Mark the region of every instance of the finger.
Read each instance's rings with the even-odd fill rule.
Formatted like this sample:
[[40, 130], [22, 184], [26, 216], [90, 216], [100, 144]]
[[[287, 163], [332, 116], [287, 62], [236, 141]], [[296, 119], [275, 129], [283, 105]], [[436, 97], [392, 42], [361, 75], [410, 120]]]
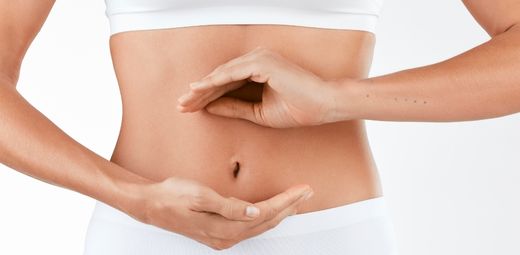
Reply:
[[184, 109], [190, 111], [194, 111], [198, 110], [202, 108], [210, 102], [228, 92], [236, 89], [243, 86], [249, 82], [241, 80], [234, 82], [230, 83], [225, 86], [214, 87], [211, 89], [201, 91], [197, 91], [192, 89], [187, 93], [178, 98], [179, 105]]
[[271, 198], [254, 204], [260, 208], [260, 213], [259, 220], [262, 222], [269, 220], [277, 216], [281, 212], [285, 209], [289, 207], [296, 201], [309, 192], [312, 192], [312, 189], [307, 185], [300, 184], [292, 187], [283, 192], [278, 194]]
[[203, 79], [190, 85], [191, 89], [195, 91], [203, 91], [212, 88], [225, 85], [234, 81], [244, 80], [249, 79], [258, 83], [263, 83], [267, 82], [268, 75], [264, 66], [263, 62], [253, 60], [251, 61], [239, 62], [231, 66], [225, 68], [221, 68], [219, 71], [215, 71], [212, 75], [210, 75]]
[[[188, 104], [192, 104], [194, 100], [199, 99], [201, 95], [196, 95], [196, 92], [195, 92], [191, 90], [186, 93], [182, 95], [177, 99], [178, 103], [177, 108], [180, 110], [185, 110], [188, 108], [184, 107]], [[202, 93], [197, 93], [200, 94]]]
[[247, 84], [248, 82], [244, 80], [240, 80], [242, 81], [233, 82], [229, 84], [224, 86], [216, 87], [207, 91], [201, 92], [193, 92], [197, 95], [193, 96], [196, 98], [191, 102], [184, 105], [191, 111], [197, 111], [203, 108], [208, 104], [218, 98], [225, 96], [225, 94]]
[[[210, 88], [220, 87], [228, 83], [232, 83], [236, 81], [240, 82], [241, 84], [237, 86], [231, 86], [234, 88], [227, 88], [226, 91], [229, 91], [236, 88], [240, 87], [245, 83], [252, 81], [256, 81], [258, 83], [263, 83], [267, 81], [267, 79], [263, 79], [257, 75], [248, 75], [242, 76], [245, 78], [233, 78], [218, 82], [214, 82], [215, 78], [216, 79], [222, 78], [222, 75], [225, 75], [226, 71], [232, 68], [236, 68], [240, 69], [244, 65], [248, 63], [259, 62], [261, 61], [256, 60], [256, 56], [264, 50], [262, 47], [258, 47], [244, 55], [231, 60], [221, 65], [216, 68], [209, 74], [202, 78], [200, 81], [191, 83], [189, 85], [190, 91], [195, 93], [186, 94], [179, 98], [178, 100], [181, 106], [185, 106], [192, 103], [191, 99], [201, 94], [200, 92], [206, 91]], [[177, 108], [182, 109], [186, 107], [179, 107]]]
[[223, 70], [224, 69], [237, 64], [252, 60], [253, 59], [265, 48], [262, 47], [256, 47], [256, 48], [248, 52], [247, 53], [232, 59], [223, 64], [222, 64], [217, 67], [210, 73], [204, 77], [203, 78], [203, 79], [215, 74], [216, 73]]
[[243, 119], [262, 125], [266, 124], [263, 111], [262, 104], [261, 102], [254, 103], [230, 97], [221, 97], [221, 98], [214, 100], [204, 107], [209, 113], [225, 117], [234, 118], [239, 118]]
[[210, 98], [217, 98], [223, 94], [225, 94], [217, 91], [195, 92], [191, 91], [189, 92], [178, 99], [179, 104], [177, 106], [178, 110], [182, 112], [193, 112], [199, 110], [203, 107], [196, 107], [200, 105], [201, 105], [205, 102], [206, 105], [208, 101], [209, 103]]
[[213, 237], [208, 237], [201, 236], [197, 237], [189, 237], [196, 241], [213, 249], [220, 250], [226, 249], [229, 248], [235, 244], [236, 243], [229, 241], [231, 240], [217, 238]]
[[[229, 79], [225, 77], [226, 73], [234, 74], [229, 70], [240, 70], [247, 66], [253, 69], [247, 75], [248, 71], [244, 74], [236, 76], [238, 78], [234, 78], [231, 80], [240, 80], [247, 79], [259, 83], [263, 83], [267, 82], [267, 72], [269, 64], [265, 63], [261, 63], [260, 58], [262, 54], [270, 51], [263, 47], [259, 46], [245, 54], [238, 57], [230, 60], [214, 69], [211, 73], [202, 78], [199, 82], [195, 82], [190, 84], [190, 88], [197, 90], [203, 90], [207, 88], [207, 87], [223, 85], [224, 84], [218, 83], [212, 85], [211, 79], [219, 75], [224, 75], [224, 79]], [[208, 84], [208, 79], [210, 81]], [[256, 72], [253, 70], [256, 69]]]
[[313, 195], [313, 191], [307, 195], [302, 196], [294, 202], [288, 207], [279, 213], [273, 218], [269, 220], [263, 222], [242, 233], [241, 238], [243, 240], [260, 234], [270, 229], [275, 227], [284, 219], [289, 216], [294, 215], [298, 212], [298, 207], [299, 207]]
[[[239, 220], [231, 221], [226, 217], [221, 214], [205, 215], [200, 215], [206, 219], [199, 221], [204, 222], [204, 227], [206, 235], [217, 238], [226, 239], [233, 239], [238, 238], [245, 233], [264, 223], [270, 221], [267, 226], [272, 226], [279, 218], [295, 212], [300, 200], [313, 191], [306, 185], [297, 185], [267, 200], [254, 204], [260, 209], [260, 213], [254, 221], [243, 221]], [[211, 210], [215, 212], [219, 210]]]
[[259, 208], [251, 203], [231, 197], [230, 198], [226, 198], [222, 196], [213, 190], [209, 188], [207, 191], [192, 203], [192, 207], [191, 209], [196, 211], [211, 212], [218, 214], [230, 220], [244, 221], [248, 221], [253, 220], [259, 216]]

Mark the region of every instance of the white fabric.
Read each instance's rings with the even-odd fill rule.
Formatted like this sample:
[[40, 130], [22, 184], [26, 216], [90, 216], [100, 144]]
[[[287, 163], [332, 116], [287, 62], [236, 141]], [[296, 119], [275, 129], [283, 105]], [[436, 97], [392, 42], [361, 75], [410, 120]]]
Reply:
[[288, 255], [292, 254], [305, 255], [393, 255], [397, 254], [392, 224], [387, 214], [384, 198], [379, 197], [337, 207], [306, 213], [289, 216], [275, 227], [261, 234], [245, 240], [228, 249], [218, 251], [185, 236], [137, 221], [120, 211], [100, 202], [97, 203], [88, 228], [84, 255], [136, 255], [140, 254], [161, 255], [209, 255], [213, 254], [226, 255], [237, 255], [241, 254], [254, 255]]
[[328, 0], [324, 1], [308, 0], [215, 0], [105, 0], [107, 17], [109, 18], [111, 34], [128, 31], [207, 25], [226, 24], [270, 24], [304, 26], [320, 28], [362, 30], [374, 33], [382, 5], [384, 0]]

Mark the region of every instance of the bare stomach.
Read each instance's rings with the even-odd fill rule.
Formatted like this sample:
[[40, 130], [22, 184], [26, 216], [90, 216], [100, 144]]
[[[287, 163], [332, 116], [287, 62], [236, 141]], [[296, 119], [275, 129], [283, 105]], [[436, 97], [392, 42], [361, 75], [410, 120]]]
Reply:
[[[120, 33], [112, 36], [110, 42], [113, 61], [122, 97], [123, 107], [123, 117], [119, 138], [111, 160], [125, 168], [147, 178], [159, 181], [172, 176], [194, 179], [214, 189], [224, 196], [231, 196], [253, 202], [264, 200], [295, 184], [306, 183], [313, 188], [315, 195], [303, 205], [299, 213], [320, 210], [380, 196], [381, 192], [376, 168], [371, 155], [362, 121], [347, 121], [309, 127], [285, 129], [276, 129], [259, 126], [245, 120], [228, 118], [212, 115], [204, 111], [192, 113], [181, 113], [176, 110], [177, 98], [188, 91], [188, 84], [205, 76], [216, 67], [257, 47], [262, 46], [278, 52], [290, 60], [326, 79], [345, 77], [366, 77], [370, 66], [375, 38], [369, 33], [360, 31], [323, 29], [277, 25], [211, 25], [202, 26]], [[252, 101], [261, 101], [262, 84], [249, 84], [225, 95]]]

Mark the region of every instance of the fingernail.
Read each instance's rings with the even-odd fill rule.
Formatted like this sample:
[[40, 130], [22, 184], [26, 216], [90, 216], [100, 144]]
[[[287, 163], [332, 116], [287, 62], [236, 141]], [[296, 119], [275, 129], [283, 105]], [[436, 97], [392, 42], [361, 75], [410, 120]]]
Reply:
[[183, 96], [182, 94], [182, 96], [178, 98], [178, 102], [180, 103], [184, 103], [183, 102], [187, 96], [186, 95], [185, 93]]
[[251, 206], [247, 206], [246, 209], [246, 215], [250, 217], [255, 217], [259, 215], [259, 209], [257, 207]]
[[197, 88], [202, 86], [202, 83], [200, 82], [192, 82], [194, 83], [190, 83], [190, 88]]
[[303, 196], [304, 196], [304, 200], [308, 200], [309, 198], [313, 196], [314, 192], [311, 190], [307, 191]]

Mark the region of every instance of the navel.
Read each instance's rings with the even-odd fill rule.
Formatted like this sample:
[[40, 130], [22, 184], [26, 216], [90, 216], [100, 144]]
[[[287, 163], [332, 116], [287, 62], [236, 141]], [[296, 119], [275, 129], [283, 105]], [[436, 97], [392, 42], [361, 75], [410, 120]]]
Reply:
[[237, 178], [238, 175], [240, 170], [240, 164], [237, 160], [235, 163], [234, 171], [233, 169], [233, 174], [234, 178]]

